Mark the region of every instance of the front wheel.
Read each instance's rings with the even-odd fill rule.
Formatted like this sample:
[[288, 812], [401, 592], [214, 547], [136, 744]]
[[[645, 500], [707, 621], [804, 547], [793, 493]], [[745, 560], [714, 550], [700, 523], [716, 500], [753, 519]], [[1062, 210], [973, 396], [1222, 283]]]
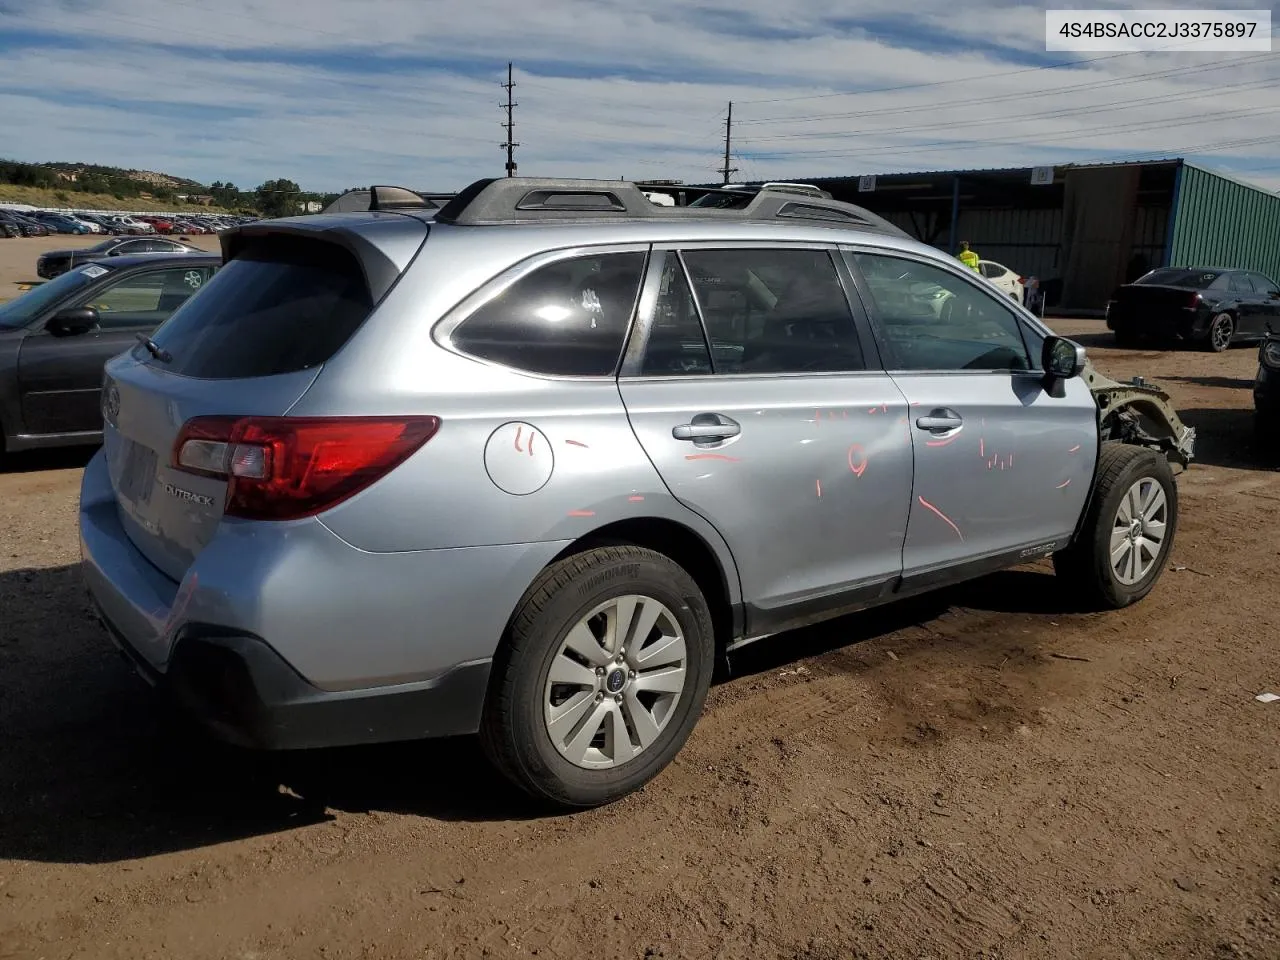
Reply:
[[1230, 313], [1223, 312], [1214, 316], [1211, 321], [1205, 345], [1210, 352], [1224, 352], [1230, 347], [1235, 331], [1235, 321]]
[[546, 568], [521, 600], [506, 644], [497, 661], [480, 734], [485, 753], [502, 773], [537, 799], [566, 807], [590, 807], [612, 802], [638, 789], [664, 769], [681, 749], [702, 710], [714, 666], [714, 637], [709, 607], [693, 578], [672, 559], [649, 549], [624, 545], [596, 548], [567, 558]]
[[1055, 571], [1088, 608], [1119, 609], [1143, 598], [1153, 588], [1166, 563], [1176, 534], [1178, 495], [1171, 468], [1165, 456], [1144, 447], [1108, 443], [1101, 448], [1093, 496], [1077, 541], [1054, 556]]

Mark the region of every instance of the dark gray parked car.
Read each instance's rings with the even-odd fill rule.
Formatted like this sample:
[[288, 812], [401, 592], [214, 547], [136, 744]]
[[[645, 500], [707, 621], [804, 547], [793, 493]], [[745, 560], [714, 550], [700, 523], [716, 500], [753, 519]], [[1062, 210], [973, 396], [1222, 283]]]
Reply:
[[0, 306], [0, 453], [47, 447], [95, 444], [101, 441], [102, 421], [100, 398], [104, 366], [109, 359], [135, 345], [139, 334], [150, 334], [214, 274], [222, 261], [215, 255], [202, 253], [179, 257], [135, 256], [82, 265]]
[[368, 211], [264, 221], [222, 233], [225, 267], [146, 342], [106, 366], [104, 448], [85, 469], [79, 515], [85, 575], [111, 634], [139, 669], [229, 741], [263, 748], [308, 747], [479, 732], [494, 763], [532, 795], [572, 807], [610, 802], [649, 781], [677, 754], [700, 713], [717, 657], [787, 629], [1050, 555], [1079, 598], [1100, 607], [1124, 607], [1153, 589], [1175, 537], [1178, 498], [1170, 462], [1187, 463], [1193, 439], [1157, 388], [1102, 379], [1082, 352], [962, 265], [859, 208], [824, 198], [762, 189], [739, 209], [658, 207], [630, 183], [512, 179], [478, 182], [437, 210], [407, 192], [375, 187]]

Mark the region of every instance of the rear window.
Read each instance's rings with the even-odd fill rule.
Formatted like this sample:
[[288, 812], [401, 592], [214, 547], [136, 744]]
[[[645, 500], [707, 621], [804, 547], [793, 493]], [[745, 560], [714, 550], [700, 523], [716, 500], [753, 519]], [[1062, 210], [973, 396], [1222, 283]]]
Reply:
[[181, 375], [205, 379], [235, 379], [286, 374], [316, 366], [329, 360], [373, 311], [372, 297], [358, 261], [346, 250], [329, 242], [289, 237], [271, 237], [253, 241], [155, 332], [153, 340], [173, 357], [163, 368]]
[[473, 356], [532, 373], [562, 376], [608, 376], [615, 372], [628, 331], [645, 264], [644, 252], [588, 255], [557, 261], [533, 270], [467, 318], [453, 332], [450, 339], [455, 348]]
[[1161, 285], [1183, 287], [1193, 289], [1206, 289], [1216, 281], [1221, 273], [1217, 271], [1204, 271], [1190, 270], [1183, 268], [1167, 268], [1155, 270], [1140, 278], [1136, 283], [1142, 285]]

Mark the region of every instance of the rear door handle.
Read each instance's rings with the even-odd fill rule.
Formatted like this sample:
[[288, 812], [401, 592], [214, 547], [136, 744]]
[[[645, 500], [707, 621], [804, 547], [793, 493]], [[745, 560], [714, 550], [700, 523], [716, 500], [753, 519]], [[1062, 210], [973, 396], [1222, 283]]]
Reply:
[[693, 418], [691, 422], [673, 427], [672, 434], [675, 439], [691, 441], [721, 440], [741, 434], [741, 426], [730, 418], [717, 414], [699, 414]]
[[963, 419], [952, 410], [941, 408], [932, 411], [929, 415], [918, 418], [915, 423], [919, 429], [935, 432], [943, 432], [957, 429], [963, 425]]

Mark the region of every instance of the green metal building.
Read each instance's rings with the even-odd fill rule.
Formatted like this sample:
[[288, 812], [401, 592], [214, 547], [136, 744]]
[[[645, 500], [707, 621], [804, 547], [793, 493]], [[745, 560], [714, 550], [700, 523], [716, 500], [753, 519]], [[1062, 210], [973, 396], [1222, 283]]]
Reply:
[[1172, 203], [1172, 225], [1166, 265], [1177, 266], [1205, 265], [1238, 267], [1258, 271], [1274, 279], [1280, 278], [1280, 196], [1180, 160]]

